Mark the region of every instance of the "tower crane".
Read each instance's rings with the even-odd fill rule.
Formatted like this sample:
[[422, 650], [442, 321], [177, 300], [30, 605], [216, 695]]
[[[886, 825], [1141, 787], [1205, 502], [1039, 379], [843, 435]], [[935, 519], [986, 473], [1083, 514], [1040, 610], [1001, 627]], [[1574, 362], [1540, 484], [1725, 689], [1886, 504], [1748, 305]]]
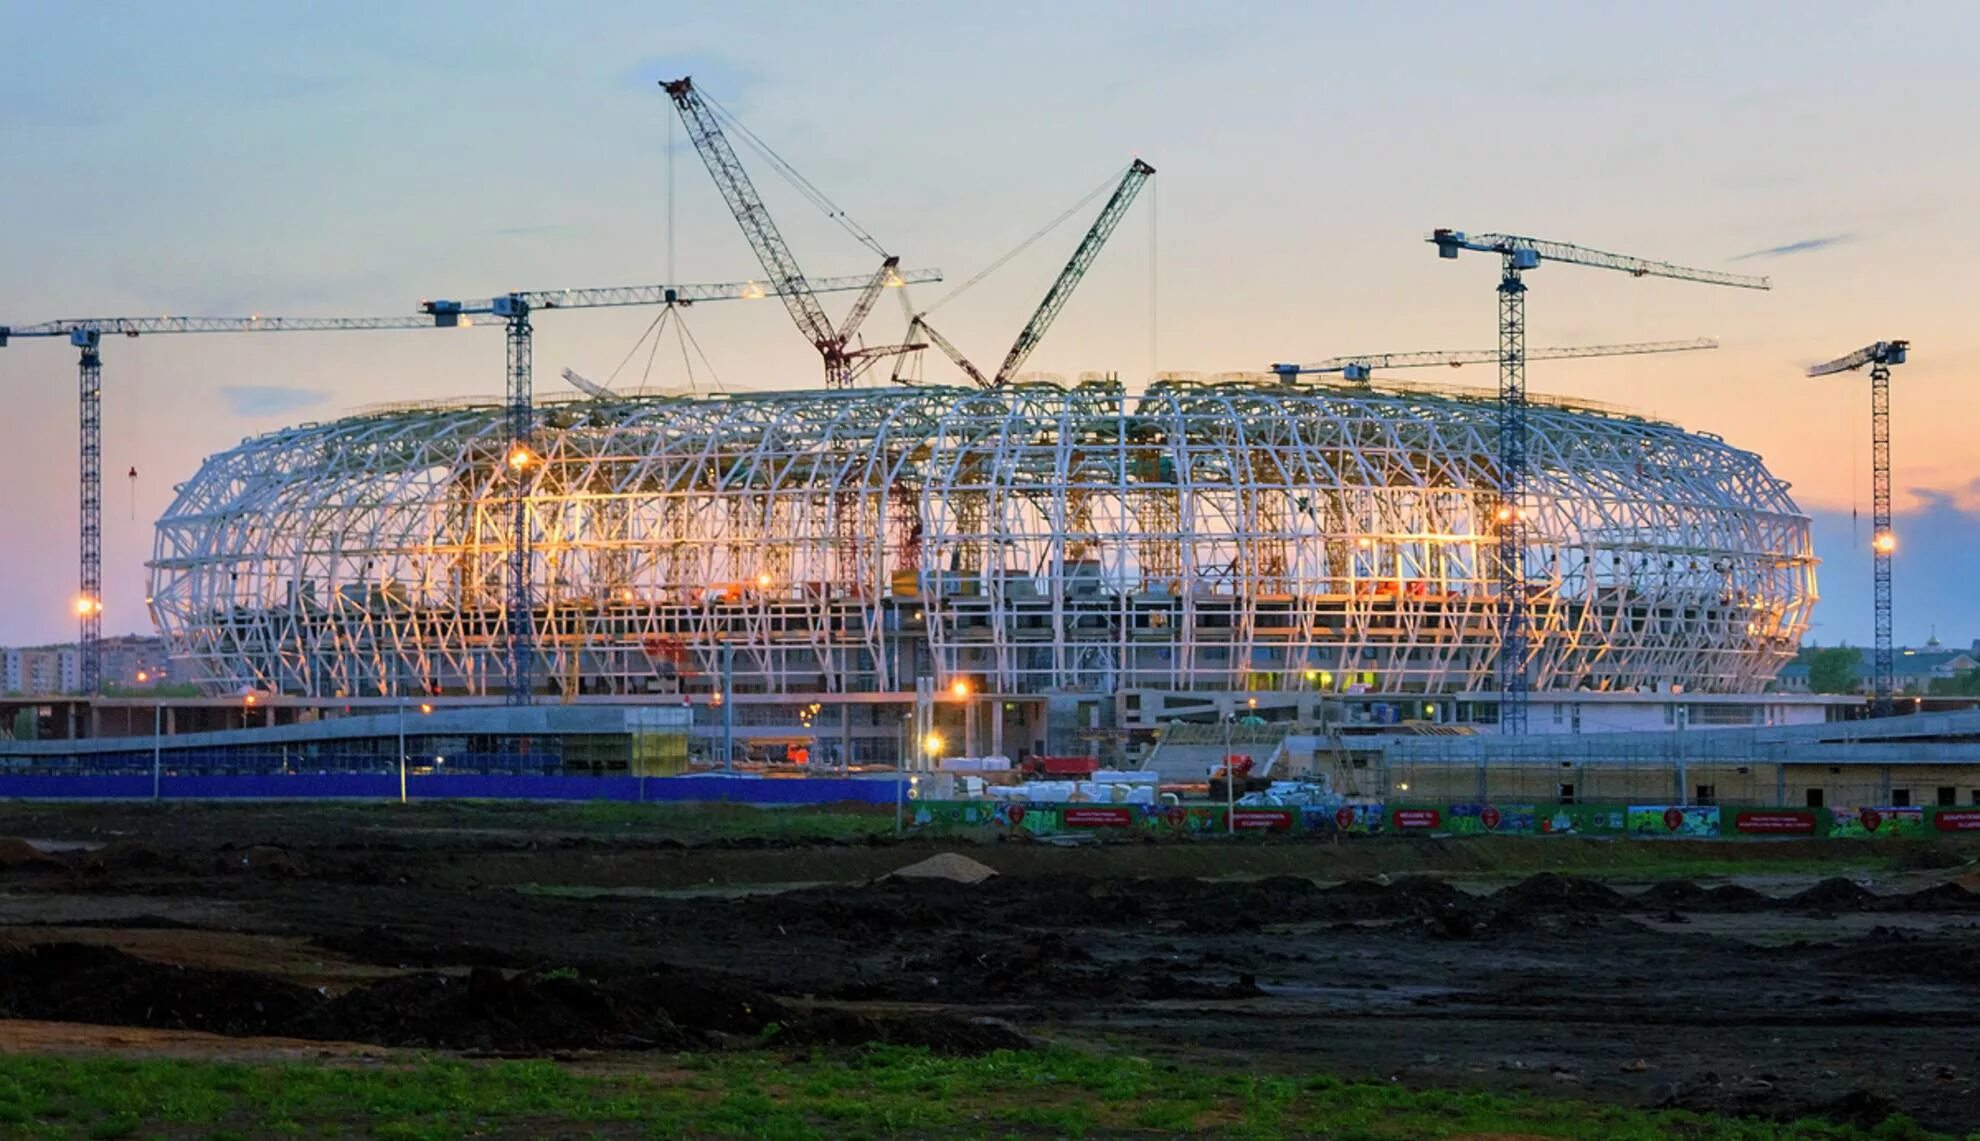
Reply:
[[[1289, 381], [1301, 375], [1339, 373], [1347, 380], [1356, 383], [1367, 383], [1375, 369], [1424, 367], [1436, 365], [1459, 367], [1468, 364], [1494, 363], [1500, 359], [1498, 350], [1461, 350], [1343, 356], [1305, 365], [1274, 363], [1272, 371]], [[1710, 337], [1692, 340], [1564, 347], [1547, 347], [1527, 350], [1527, 360], [1572, 359], [1716, 349], [1719, 343]]]
[[[1011, 346], [994, 376], [987, 377], [951, 343], [928, 324], [925, 312], [912, 315], [907, 339], [912, 342], [923, 333], [981, 388], [998, 388], [1006, 384], [1038, 345], [1091, 266], [1148, 179], [1155, 173], [1155, 168], [1137, 156], [1123, 175], [1122, 179]], [[892, 380], [899, 382], [900, 372], [898, 363]]]
[[907, 284], [897, 269], [899, 258], [885, 253], [862, 231], [862, 240], [884, 256], [881, 267], [866, 283], [844, 320], [835, 328], [816, 297], [818, 286], [808, 281], [755, 188], [709, 104], [693, 86], [691, 76], [659, 83], [675, 104], [692, 141], [768, 277], [773, 292], [780, 296], [798, 328], [821, 355], [828, 388], [846, 388], [878, 359], [908, 351], [913, 346], [897, 345], [850, 348], [851, 341], [872, 309], [882, 288]]
[[1907, 363], [1908, 340], [1880, 341], [1840, 358], [1809, 368], [1807, 374], [1810, 378], [1857, 370], [1870, 365], [1871, 397], [1873, 499], [1873, 574], [1874, 628], [1872, 716], [1883, 717], [1893, 713], [1894, 676], [1892, 558], [1896, 545], [1892, 524], [1889, 406], [1890, 366]]
[[103, 598], [101, 558], [101, 342], [105, 335], [139, 336], [168, 334], [361, 331], [428, 328], [432, 322], [416, 316], [328, 318], [156, 316], [63, 319], [13, 327], [0, 326], [0, 348], [12, 339], [64, 337], [79, 351], [80, 468], [79, 473], [79, 582], [75, 608], [79, 621], [79, 685], [84, 694], [95, 694], [100, 687]]
[[1571, 244], [1505, 234], [1473, 234], [1441, 227], [1428, 236], [1441, 258], [1456, 259], [1464, 250], [1498, 255], [1502, 261], [1499, 294], [1499, 503], [1495, 513], [1498, 528], [1499, 644], [1496, 671], [1500, 694], [1500, 733], [1522, 735], [1526, 732], [1528, 695], [1527, 657], [1530, 623], [1525, 566], [1526, 407], [1525, 286], [1522, 274], [1547, 261], [1620, 271], [1639, 277], [1653, 276], [1724, 286], [1765, 290], [1772, 287], [1767, 278], [1694, 268], [1596, 250]]
[[[650, 305], [684, 305], [702, 301], [761, 298], [773, 292], [788, 299], [789, 281], [776, 281], [768, 288], [754, 282], [709, 285], [660, 285], [515, 291], [476, 301], [430, 300], [419, 303], [428, 325], [450, 327], [470, 322], [477, 315], [500, 317], [506, 329], [506, 462], [513, 474], [510, 499], [512, 532], [508, 550], [508, 586], [504, 603], [510, 705], [528, 705], [531, 699], [533, 598], [527, 500], [530, 468], [537, 463], [533, 434], [532, 314], [539, 310], [578, 309]], [[866, 309], [889, 278], [905, 282], [941, 281], [940, 270], [899, 271], [891, 258], [880, 275], [832, 278], [796, 283], [815, 306], [815, 292], [860, 289]]]

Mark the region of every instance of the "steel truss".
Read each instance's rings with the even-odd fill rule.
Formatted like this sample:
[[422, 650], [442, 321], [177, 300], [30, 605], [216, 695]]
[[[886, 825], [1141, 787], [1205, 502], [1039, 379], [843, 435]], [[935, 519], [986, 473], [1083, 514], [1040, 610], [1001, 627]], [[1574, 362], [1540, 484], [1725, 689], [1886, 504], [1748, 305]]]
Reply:
[[[1496, 395], [1389, 386], [1262, 383], [1158, 383], [1139, 395], [1108, 382], [1016, 384], [997, 391], [934, 388], [588, 400], [539, 407], [526, 517], [532, 550], [534, 676], [570, 694], [708, 689], [729, 643], [738, 693], [910, 692], [921, 675], [998, 694], [1224, 689], [1487, 693], [1497, 689], [1501, 483]], [[152, 572], [154, 618], [215, 692], [254, 686], [325, 696], [392, 692], [404, 677], [450, 692], [501, 692], [514, 484], [503, 463], [514, 429], [496, 404], [388, 410], [261, 436], [208, 459], [159, 523]], [[1795, 652], [1816, 594], [1808, 520], [1755, 455], [1665, 423], [1539, 400], [1527, 409], [1524, 535], [1531, 684], [1535, 690], [1757, 692]]]

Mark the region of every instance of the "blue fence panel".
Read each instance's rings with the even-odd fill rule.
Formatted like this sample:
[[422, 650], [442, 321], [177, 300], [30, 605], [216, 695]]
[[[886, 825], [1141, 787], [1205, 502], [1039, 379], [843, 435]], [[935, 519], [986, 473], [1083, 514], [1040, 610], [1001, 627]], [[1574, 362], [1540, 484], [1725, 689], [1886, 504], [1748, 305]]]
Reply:
[[149, 775], [127, 775], [123, 776], [91, 774], [58, 775], [22, 774], [0, 778], [0, 797], [43, 799], [151, 798], [153, 781]]
[[[397, 774], [371, 773], [309, 773], [305, 774], [271, 775], [248, 774], [227, 776], [205, 775], [165, 776], [161, 782], [161, 795], [167, 799], [397, 798], [399, 792]], [[147, 780], [144, 795], [151, 793]]]
[[480, 774], [436, 775], [408, 777], [409, 796], [416, 799], [459, 798], [528, 800], [605, 800], [631, 802], [639, 800], [639, 778], [535, 775]]
[[[506, 773], [436, 773], [408, 775], [407, 794], [414, 799], [608, 800], [622, 802], [713, 802], [771, 806], [849, 802], [892, 805], [900, 795], [901, 781], [835, 778], [771, 779], [703, 775], [682, 777], [650, 778], [532, 774], [526, 771]], [[397, 799], [400, 781], [395, 769], [386, 771], [267, 773], [163, 773], [158, 790], [163, 799]], [[150, 799], [154, 794], [151, 774], [86, 773], [15, 773], [0, 775], [0, 799]]]

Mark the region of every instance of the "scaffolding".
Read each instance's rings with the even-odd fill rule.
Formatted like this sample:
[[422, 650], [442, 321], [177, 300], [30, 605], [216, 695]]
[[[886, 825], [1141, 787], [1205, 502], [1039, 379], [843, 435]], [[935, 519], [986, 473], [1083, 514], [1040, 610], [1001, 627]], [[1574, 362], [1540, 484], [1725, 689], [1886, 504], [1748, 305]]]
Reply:
[[[658, 394], [546, 403], [538, 411], [525, 519], [535, 559], [536, 677], [572, 696], [706, 689], [728, 644], [738, 693], [909, 693], [920, 676], [996, 694], [1315, 689], [1400, 693], [1481, 693], [1494, 687], [1494, 405], [1468, 392], [1396, 385], [1313, 385], [1250, 378], [1218, 384], [1169, 379], [1132, 395], [1114, 381], [690, 396]], [[382, 410], [263, 435], [209, 458], [158, 523], [150, 589], [154, 619], [214, 693], [253, 687], [321, 697], [392, 693], [413, 684], [435, 692], [499, 693], [510, 529], [500, 406], [439, 403]], [[1799, 644], [1815, 594], [1809, 522], [1755, 455], [1663, 422], [1556, 401], [1533, 406], [1528, 571], [1534, 629], [1530, 670], [1536, 690], [1758, 692]]]

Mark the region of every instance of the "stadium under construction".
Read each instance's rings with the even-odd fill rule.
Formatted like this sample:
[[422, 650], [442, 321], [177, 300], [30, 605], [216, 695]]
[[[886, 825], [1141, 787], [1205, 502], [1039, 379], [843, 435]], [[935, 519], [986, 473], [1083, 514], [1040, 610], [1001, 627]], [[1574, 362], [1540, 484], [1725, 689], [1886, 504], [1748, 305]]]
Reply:
[[[1495, 404], [1488, 393], [1385, 383], [1290, 383], [1269, 375], [1160, 381], [1135, 394], [1109, 379], [1004, 386], [597, 398], [541, 406], [526, 494], [534, 560], [536, 676], [553, 701], [734, 700], [750, 722], [818, 734], [842, 762], [891, 761], [901, 752], [901, 715], [932, 692], [968, 710], [952, 748], [1018, 754], [1110, 742], [1125, 750], [1169, 721], [1212, 720], [1240, 709], [1266, 720], [1490, 726], [1495, 720]], [[153, 616], [211, 693], [342, 699], [501, 694], [510, 490], [500, 406], [454, 404], [391, 408], [264, 435], [208, 459], [158, 523], [151, 591]], [[1669, 727], [1673, 706], [1708, 725], [1770, 725], [1824, 718], [1822, 700], [1760, 693], [1801, 639], [1816, 592], [1808, 520], [1757, 457], [1711, 436], [1593, 405], [1554, 401], [1533, 405], [1527, 568], [1535, 630], [1531, 667], [1540, 732]]]

